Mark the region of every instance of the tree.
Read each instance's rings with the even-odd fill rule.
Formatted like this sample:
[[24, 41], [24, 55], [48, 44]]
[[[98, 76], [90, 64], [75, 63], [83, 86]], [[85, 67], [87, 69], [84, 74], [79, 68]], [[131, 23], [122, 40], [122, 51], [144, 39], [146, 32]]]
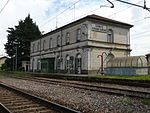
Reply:
[[20, 67], [21, 65], [21, 61], [29, 61], [30, 57], [30, 41], [31, 41], [40, 37], [41, 35], [41, 33], [37, 25], [33, 21], [30, 17], [30, 15], [29, 15], [24, 19], [26, 20], [20, 20], [18, 24], [18, 25], [13, 28], [8, 28], [7, 33], [8, 31], [7, 39], [7, 43], [5, 44], [5, 48], [6, 52], [8, 55], [12, 60], [9, 61], [14, 61], [14, 59], [16, 60], [17, 58], [17, 67]]

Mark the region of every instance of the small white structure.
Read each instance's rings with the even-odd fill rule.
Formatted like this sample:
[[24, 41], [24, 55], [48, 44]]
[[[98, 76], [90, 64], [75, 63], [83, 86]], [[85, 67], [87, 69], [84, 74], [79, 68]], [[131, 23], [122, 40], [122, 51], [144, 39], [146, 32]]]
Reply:
[[132, 56], [128, 57], [118, 57], [110, 59], [107, 63], [107, 68], [105, 70], [105, 74], [112, 75], [147, 75], [148, 73], [147, 60], [145, 56]]
[[29, 71], [30, 69], [30, 61], [22, 61], [22, 66], [24, 69], [24, 71]]

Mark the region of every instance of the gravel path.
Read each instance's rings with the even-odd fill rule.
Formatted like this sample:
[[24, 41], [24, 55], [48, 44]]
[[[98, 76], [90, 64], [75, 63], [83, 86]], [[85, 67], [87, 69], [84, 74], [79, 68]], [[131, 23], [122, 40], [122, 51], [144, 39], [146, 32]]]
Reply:
[[[72, 108], [79, 110], [86, 113], [150, 113], [150, 105], [147, 105], [143, 104], [143, 100], [141, 99], [125, 97], [121, 96], [111, 95], [104, 93], [75, 88], [65, 86], [50, 84], [38, 83], [33, 81], [21, 80], [17, 80], [19, 79], [1, 77], [0, 80], [1, 81], [5, 83], [9, 84], [18, 88], [25, 90], [34, 94], [48, 99], [71, 107]], [[145, 100], [146, 102], [150, 100]]]

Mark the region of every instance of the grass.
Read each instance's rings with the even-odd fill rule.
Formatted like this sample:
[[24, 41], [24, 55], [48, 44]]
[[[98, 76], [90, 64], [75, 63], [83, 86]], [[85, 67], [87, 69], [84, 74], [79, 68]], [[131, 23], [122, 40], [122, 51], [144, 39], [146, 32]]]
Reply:
[[[127, 79], [140, 80], [150, 80], [150, 75], [140, 75], [130, 76], [126, 76], [112, 75], [89, 75], [86, 77], [92, 77], [105, 78], [110, 78], [123, 79]], [[6, 71], [0, 71], [0, 74], [10, 74], [16, 76], [34, 76], [32, 74], [28, 73], [20, 72]]]
[[128, 105], [133, 106], [133, 104], [130, 100], [124, 99], [120, 101], [122, 103]]
[[9, 71], [0, 71], [0, 74], [5, 74], [5, 75], [9, 74], [7, 75], [20, 76], [34, 76], [32, 74], [28, 73], [19, 72]]
[[145, 105], [149, 105], [150, 107], [150, 99], [144, 98], [145, 99], [141, 99], [141, 103]]
[[105, 78], [110, 78], [123, 79], [127, 79], [140, 80], [150, 80], [150, 75], [140, 75], [130, 76], [126, 76], [112, 75], [90, 75], [87, 77], [92, 77]]

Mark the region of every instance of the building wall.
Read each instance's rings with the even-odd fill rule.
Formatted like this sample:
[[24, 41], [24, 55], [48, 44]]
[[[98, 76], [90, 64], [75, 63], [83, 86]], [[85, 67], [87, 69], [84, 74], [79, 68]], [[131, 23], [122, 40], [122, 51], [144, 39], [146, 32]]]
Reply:
[[[40, 39], [31, 42], [31, 60], [30, 58], [31, 66], [31, 70], [35, 71], [41, 69], [41, 66], [38, 66], [38, 62], [40, 59], [49, 58], [55, 58], [55, 72], [66, 72], [66, 56], [68, 55], [73, 57], [73, 66], [72, 73], [75, 73], [75, 69], [76, 65], [75, 66], [77, 54], [80, 54], [82, 59], [81, 61], [82, 63], [81, 67], [82, 71], [82, 73], [96, 73], [99, 71], [101, 64], [101, 59], [96, 57], [104, 52], [108, 53], [107, 54], [111, 52], [115, 56], [119, 57], [128, 56], [130, 55], [130, 51], [129, 28], [120, 25], [120, 26], [114, 25], [116, 24], [105, 23], [98, 21], [85, 21], [83, 22], [68, 26], [64, 28], [53, 31], [48, 35], [47, 35]], [[110, 28], [113, 32], [113, 36], [114, 40], [113, 42], [108, 42], [108, 30], [110, 30]], [[77, 42], [77, 29], [81, 29], [81, 40]], [[60, 70], [58, 70], [57, 63], [57, 58], [62, 56]], [[68, 45], [66, 42], [66, 35], [69, 31], [70, 35], [70, 42]], [[57, 41], [60, 41], [60, 46], [57, 45]], [[106, 65], [104, 61], [104, 68], [105, 66]], [[104, 58], [107, 57], [105, 54]], [[52, 40], [51, 44], [50, 40]]]
[[[90, 50], [89, 61], [87, 62], [91, 62], [88, 68], [88, 69], [90, 72], [91, 73], [101, 73], [102, 62], [101, 57], [97, 57], [103, 53], [103, 65], [104, 69], [106, 66], [107, 60], [108, 62], [107, 55], [111, 52], [116, 57], [125, 57], [130, 55], [130, 48], [129, 33], [129, 29], [118, 26], [111, 25], [104, 23], [91, 22], [89, 25], [90, 33], [90, 42], [89, 40], [88, 45], [92, 47], [91, 52]], [[107, 40], [108, 35], [108, 31], [110, 28], [113, 32], [114, 38], [114, 42], [112, 43], [108, 42], [108, 38]]]

